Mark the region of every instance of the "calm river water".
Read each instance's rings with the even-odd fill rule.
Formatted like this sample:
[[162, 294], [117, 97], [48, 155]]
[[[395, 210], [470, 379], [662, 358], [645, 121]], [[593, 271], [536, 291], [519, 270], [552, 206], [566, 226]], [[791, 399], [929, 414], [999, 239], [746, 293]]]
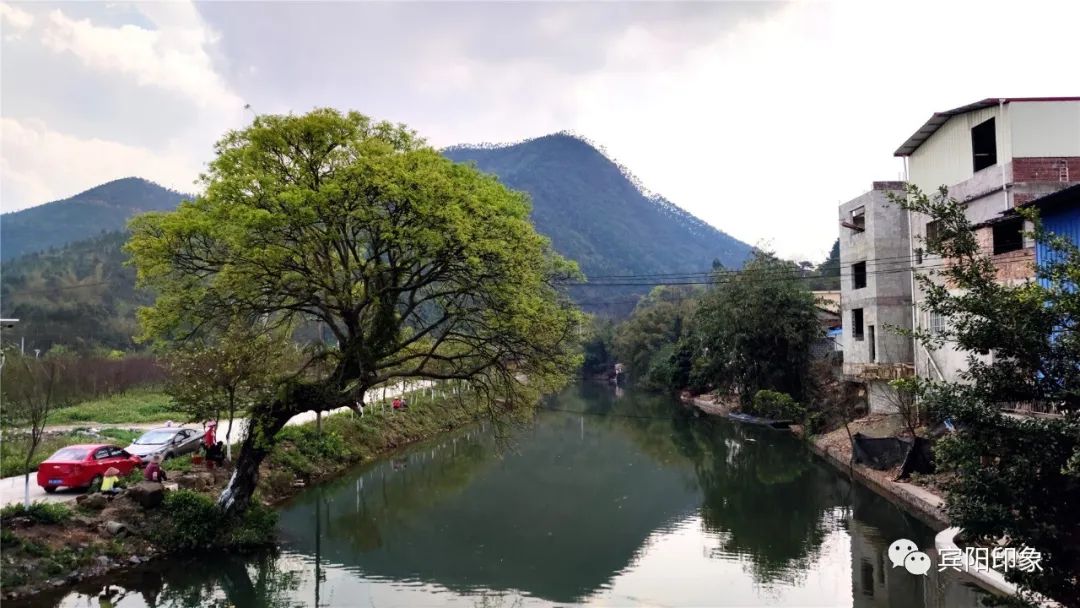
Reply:
[[982, 592], [946, 575], [917, 576], [891, 565], [885, 553], [892, 540], [907, 537], [925, 549], [932, 546], [933, 531], [885, 500], [839, 475], [787, 434], [694, 415], [669, 399], [628, 392], [617, 398], [610, 387], [583, 384], [549, 401], [531, 426], [496, 432], [485, 424], [417, 446], [303, 493], [280, 511], [281, 551], [264, 555], [173, 560], [115, 579], [111, 599], [103, 599], [100, 583], [38, 601], [41, 606], [284, 606], [384, 607], [389, 606], [532, 606], [558, 604], [677, 606], [828, 606], [975, 607]]

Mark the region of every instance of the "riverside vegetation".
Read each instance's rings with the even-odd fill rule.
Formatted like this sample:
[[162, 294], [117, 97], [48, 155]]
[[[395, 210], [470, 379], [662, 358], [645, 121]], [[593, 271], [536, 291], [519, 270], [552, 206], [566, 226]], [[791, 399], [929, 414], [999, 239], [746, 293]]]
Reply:
[[[124, 494], [103, 506], [33, 503], [28, 510], [20, 504], [6, 507], [0, 515], [3, 521], [3, 566], [0, 570], [0, 582], [6, 598], [32, 593], [44, 587], [64, 584], [142, 562], [155, 556], [210, 549], [241, 551], [271, 544], [274, 540], [276, 516], [271, 507], [293, 495], [302, 487], [336, 475], [351, 466], [415, 442], [469, 424], [488, 411], [476, 397], [450, 391], [440, 396], [414, 394], [406, 411], [369, 407], [362, 418], [348, 413], [327, 416], [320, 428], [313, 422], [284, 428], [278, 435], [275, 447], [266, 460], [253, 506], [241, 515], [228, 515], [216, 506], [215, 496], [228, 479], [228, 468], [211, 475], [191, 463], [190, 456], [167, 461], [164, 465], [172, 477], [190, 488], [166, 493], [163, 504], [146, 509]], [[115, 536], [104, 528], [109, 520], [124, 524], [126, 532]], [[126, 480], [130, 486], [140, 480], [137, 472]]]

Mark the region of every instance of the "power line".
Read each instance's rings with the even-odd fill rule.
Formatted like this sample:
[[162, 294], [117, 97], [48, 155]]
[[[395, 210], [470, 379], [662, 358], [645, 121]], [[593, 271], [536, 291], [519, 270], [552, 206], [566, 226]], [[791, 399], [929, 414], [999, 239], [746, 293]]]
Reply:
[[[610, 275], [593, 275], [585, 281], [556, 281], [556, 285], [569, 286], [599, 287], [608, 286], [680, 286], [709, 285], [719, 283], [721, 279], [739, 276], [747, 272], [743, 269], [720, 269], [699, 272]], [[906, 255], [858, 260], [867, 264], [866, 274], [889, 274], [895, 272], [902, 272], [930, 270], [949, 266], [948, 262], [914, 267], [907, 264], [919, 256]], [[41, 288], [5, 293], [7, 298], [34, 295], [44, 295], [61, 291], [66, 291], [113, 285], [132, 285], [128, 282], [115, 280], [104, 280], [74, 285]], [[754, 278], [769, 279], [811, 280], [854, 276], [854, 273], [842, 271], [836, 275], [811, 275], [789, 276], [794, 272], [799, 272], [794, 268], [761, 272]], [[1028, 264], [1030, 259], [996, 261], [995, 265], [1023, 263]], [[626, 279], [620, 282], [610, 282], [611, 279]]]
[[[766, 271], [750, 275], [739, 280], [762, 281], [774, 281], [787, 280], [794, 281], [817, 280], [835, 278], [848, 278], [858, 276], [879, 276], [912, 272], [923, 272], [948, 268], [952, 264], [946, 261], [938, 264], [869, 269], [862, 273], [842, 272], [836, 275], [793, 275], [793, 270]], [[597, 282], [584, 281], [580, 282], [565, 281], [556, 283], [562, 286], [585, 287], [617, 287], [682, 286], [704, 286], [728, 283], [739, 275], [751, 271], [739, 271], [741, 272], [715, 278], [678, 277], [667, 280], [634, 279], [618, 282], [605, 281]], [[997, 266], [1020, 263], [1030, 264], [1030, 260], [1006, 260], [996, 263]]]
[[[642, 278], [665, 277], [677, 278], [734, 274], [741, 273], [743, 269], [731, 269], [724, 268], [696, 271], [657, 273], [645, 273], [610, 275], [588, 275], [588, 279], [629, 278]], [[868, 265], [897, 264], [920, 259], [920, 254], [903, 254], [903, 255], [857, 260], [852, 263], [864, 262]], [[992, 248], [988, 247], [979, 248], [978, 253], [992, 254]], [[936, 257], [940, 258], [940, 254], [932, 254], [925, 252], [921, 256], [925, 258]], [[837, 266], [841, 264], [838, 259]], [[1009, 263], [1013, 261], [1005, 261]]]

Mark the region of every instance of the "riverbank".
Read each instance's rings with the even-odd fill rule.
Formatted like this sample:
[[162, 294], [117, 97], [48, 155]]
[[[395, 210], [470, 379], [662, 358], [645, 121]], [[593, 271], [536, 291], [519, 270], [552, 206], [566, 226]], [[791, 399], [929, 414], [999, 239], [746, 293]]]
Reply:
[[[851, 445], [845, 429], [841, 427], [830, 432], [808, 437], [806, 442], [811, 451], [841, 471], [860, 481], [875, 492], [900, 505], [936, 531], [949, 527], [949, 520], [945, 510], [944, 496], [914, 484], [892, 481], [892, 472], [875, 470], [864, 465], [852, 463]], [[709, 415], [728, 417], [734, 408], [734, 404], [700, 396], [682, 399]], [[880, 427], [884, 420], [880, 417], [868, 417], [850, 423], [851, 433], [872, 431], [876, 427]], [[790, 432], [803, 439], [806, 433], [801, 426], [793, 425]]]
[[[36, 507], [26, 514], [15, 508], [6, 509], [3, 530], [3, 566], [0, 570], [0, 590], [7, 601], [139, 566], [145, 562], [188, 550], [212, 545], [217, 550], [233, 551], [273, 542], [273, 516], [266, 507], [285, 501], [307, 486], [339, 475], [350, 467], [387, 454], [402, 447], [469, 424], [483, 412], [477, 405], [451, 398], [422, 398], [418, 395], [410, 399], [410, 406], [403, 410], [368, 408], [363, 417], [344, 412], [322, 418], [321, 431], [315, 422], [287, 427], [278, 435], [278, 444], [262, 467], [256, 499], [261, 507], [227, 534], [208, 525], [194, 530], [200, 514], [228, 481], [230, 469], [209, 470], [180, 461], [170, 477], [185, 491], [166, 493], [163, 504], [161, 497], [146, 499], [136, 487], [108, 501], [101, 494], [83, 500], [72, 508], [62, 504]], [[180, 529], [174, 522], [184, 519], [192, 523]]]
[[[893, 482], [894, 472], [876, 470], [862, 464], [853, 464], [851, 445], [846, 429], [840, 428], [828, 433], [809, 437], [806, 442], [810, 450], [831, 464], [840, 471], [860, 481], [866, 486], [889, 500], [902, 506], [907, 511], [937, 531], [947, 528], [950, 524], [945, 508], [945, 497], [928, 489], [909, 482]], [[864, 419], [864, 425], [858, 420], [851, 422], [851, 433], [864, 432], [863, 426], [871, 426], [877, 421]], [[795, 432], [801, 436], [801, 429]]]
[[[793, 425], [791, 432], [805, 441], [810, 451], [840, 471], [906, 511], [936, 531], [935, 548], [939, 553], [944, 550], [961, 551], [955, 542], [960, 530], [951, 526], [946, 510], [944, 491], [908, 482], [893, 481], [897, 471], [880, 471], [852, 461], [852, 450], [848, 431], [853, 434], [859, 432], [873, 436], [888, 436], [894, 434], [894, 421], [887, 416], [873, 415], [851, 421], [848, 429], [842, 427], [827, 433], [806, 437], [803, 427]], [[993, 570], [981, 571], [972, 562], [967, 564], [966, 576], [981, 587], [1001, 595], [1016, 596], [1019, 588], [1005, 580], [1004, 576]], [[689, 397], [682, 400], [709, 415], [727, 417], [734, 407], [730, 404], [720, 403], [701, 397]], [[1036, 602], [1039, 606], [1051, 608], [1059, 605], [1045, 598], [1037, 597]]]

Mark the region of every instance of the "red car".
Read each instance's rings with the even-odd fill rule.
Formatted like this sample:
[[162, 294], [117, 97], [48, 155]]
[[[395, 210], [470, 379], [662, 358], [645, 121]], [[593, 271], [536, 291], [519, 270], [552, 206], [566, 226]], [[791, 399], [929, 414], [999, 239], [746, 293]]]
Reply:
[[55, 492], [59, 487], [76, 488], [88, 487], [102, 479], [107, 468], [114, 467], [120, 471], [121, 476], [126, 475], [141, 462], [139, 458], [130, 454], [119, 446], [104, 444], [72, 445], [60, 449], [39, 465], [37, 473], [37, 483], [48, 493]]

